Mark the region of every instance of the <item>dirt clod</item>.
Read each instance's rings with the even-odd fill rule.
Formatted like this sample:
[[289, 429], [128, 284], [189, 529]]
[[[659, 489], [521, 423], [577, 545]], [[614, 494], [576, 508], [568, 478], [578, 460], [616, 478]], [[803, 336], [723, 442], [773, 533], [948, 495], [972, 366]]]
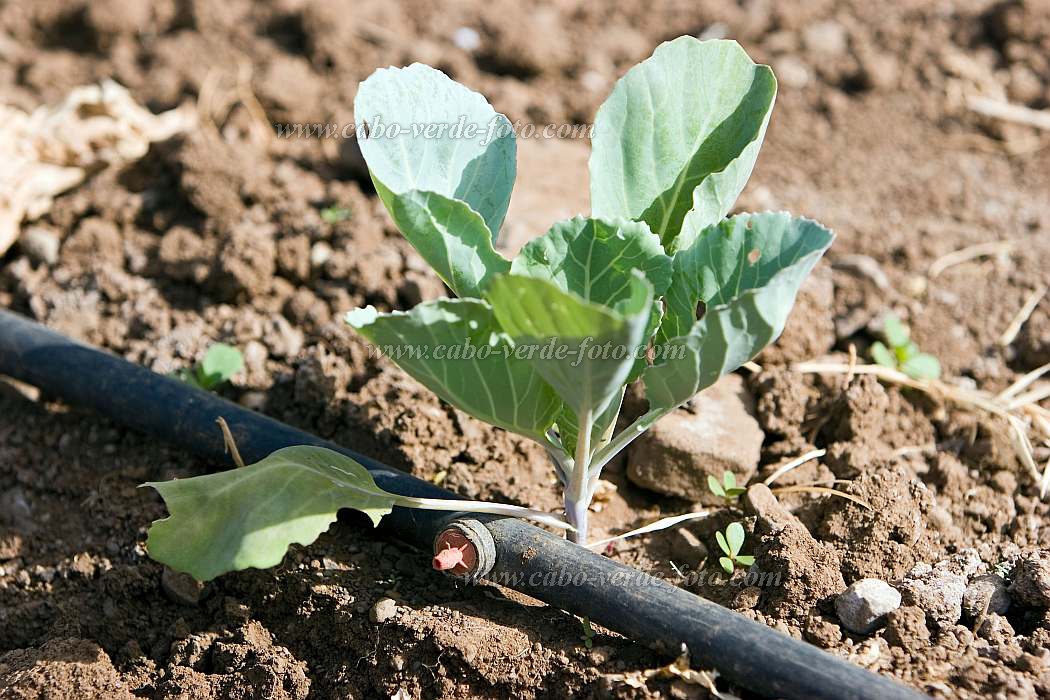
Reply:
[[1023, 605], [1041, 608], [1050, 607], [1050, 552], [1044, 549], [1023, 553], [1016, 562], [1012, 574], [1012, 579], [1009, 591], [1011, 597]]
[[4, 689], [4, 696], [16, 700], [27, 700], [52, 697], [104, 697], [119, 700], [131, 700], [135, 697], [123, 683], [109, 656], [95, 642], [74, 638], [53, 639], [38, 649], [12, 651], [0, 657], [0, 688]]
[[898, 585], [904, 604], [921, 608], [924, 612], [927, 620], [937, 628], [946, 629], [958, 622], [962, 614], [962, 605], [968, 578], [976, 569], [980, 562], [973, 550], [968, 551], [932, 565], [924, 563], [918, 564], [909, 571]]
[[805, 620], [814, 606], [826, 602], [846, 588], [839, 569], [839, 558], [833, 548], [814, 539], [802, 523], [782, 506], [764, 484], [757, 484], [750, 487], [744, 497], [745, 510], [756, 517], [754, 550], [758, 569], [763, 572], [780, 576], [781, 586], [766, 591], [763, 596], [763, 610], [781, 617]]

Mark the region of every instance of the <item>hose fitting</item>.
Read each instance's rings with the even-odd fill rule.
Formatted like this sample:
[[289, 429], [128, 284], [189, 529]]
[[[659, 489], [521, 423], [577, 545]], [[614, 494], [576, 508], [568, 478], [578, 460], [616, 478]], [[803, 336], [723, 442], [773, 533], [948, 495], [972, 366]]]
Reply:
[[481, 521], [471, 518], [455, 518], [447, 524], [434, 540], [433, 568], [472, 582], [490, 572], [495, 563], [496, 556], [495, 544], [491, 534]]

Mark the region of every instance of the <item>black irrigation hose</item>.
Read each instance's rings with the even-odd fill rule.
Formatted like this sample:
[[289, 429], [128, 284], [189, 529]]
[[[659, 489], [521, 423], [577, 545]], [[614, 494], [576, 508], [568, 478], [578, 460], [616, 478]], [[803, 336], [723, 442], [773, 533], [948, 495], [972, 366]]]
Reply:
[[[484, 528], [491, 534], [495, 563], [487, 577], [557, 607], [585, 617], [659, 650], [674, 654], [684, 642], [698, 665], [715, 668], [734, 683], [766, 696], [790, 698], [919, 698], [925, 696], [890, 679], [868, 671], [676, 587], [577, 546], [525, 522], [509, 518], [484, 519]], [[0, 372], [70, 403], [89, 408], [114, 421], [186, 449], [215, 463], [230, 464], [214, 420], [221, 415], [228, 422], [244, 460], [251, 463], [282, 447], [299, 444], [321, 445], [347, 454], [367, 467], [382, 488], [404, 495], [445, 498], [457, 497], [443, 489], [225, 400], [77, 342], [8, 311], [0, 310]], [[396, 508], [382, 523], [401, 539], [428, 551], [449, 522], [448, 513]]]

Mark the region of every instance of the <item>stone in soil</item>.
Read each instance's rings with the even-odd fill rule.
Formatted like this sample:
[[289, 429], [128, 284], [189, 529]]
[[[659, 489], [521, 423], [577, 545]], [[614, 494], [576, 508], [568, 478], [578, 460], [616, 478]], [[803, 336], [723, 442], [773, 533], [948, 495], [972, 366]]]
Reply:
[[880, 579], [866, 578], [855, 582], [835, 599], [835, 609], [842, 624], [848, 629], [859, 634], [869, 634], [877, 628], [887, 614], [898, 608], [901, 602], [901, 594], [891, 586]]
[[204, 585], [186, 573], [178, 572], [165, 567], [161, 577], [162, 588], [167, 596], [175, 603], [188, 606], [195, 606], [200, 602], [204, 589]]
[[1008, 609], [1011, 602], [1005, 579], [997, 573], [990, 573], [973, 578], [967, 587], [963, 595], [962, 608], [964, 614], [970, 618], [976, 619], [983, 614], [1004, 614]]
[[1042, 549], [1021, 553], [1015, 565], [1011, 576], [1012, 580], [1009, 591], [1012, 598], [1023, 605], [1040, 608], [1050, 607], [1050, 550]]
[[378, 600], [372, 607], [369, 613], [369, 618], [373, 623], [380, 624], [393, 618], [397, 613], [397, 608], [396, 603], [392, 598], [385, 597]]
[[691, 569], [699, 569], [709, 554], [707, 547], [696, 534], [686, 528], [678, 528], [669, 533], [670, 551], [672, 559], [680, 566], [685, 566]]
[[685, 407], [662, 418], [644, 435], [637, 439], [630, 449], [628, 460], [628, 476], [635, 484], [660, 493], [713, 504], [722, 502], [708, 490], [707, 475], [713, 475], [720, 481], [725, 470], [734, 473], [739, 484], [746, 484], [756, 470], [764, 436], [754, 416], [753, 403], [738, 375], [728, 375], [687, 403]]

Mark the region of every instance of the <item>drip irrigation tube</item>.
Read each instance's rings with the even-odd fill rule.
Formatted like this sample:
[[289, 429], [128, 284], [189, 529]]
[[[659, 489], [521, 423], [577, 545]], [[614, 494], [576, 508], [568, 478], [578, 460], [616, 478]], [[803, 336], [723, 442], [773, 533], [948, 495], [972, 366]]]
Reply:
[[[688, 592], [613, 561], [517, 519], [455, 515], [439, 512], [397, 508], [380, 525], [402, 540], [427, 551], [452, 537], [485, 545], [477, 560], [486, 560], [484, 577], [612, 629], [648, 646], [673, 655], [686, 643], [693, 660], [702, 667], [713, 667], [737, 685], [769, 697], [808, 699], [859, 699], [920, 698], [925, 696], [888, 678], [870, 672]], [[99, 350], [83, 345], [11, 312], [0, 310], [0, 373], [37, 387], [45, 394], [90, 409], [114, 421], [183, 448], [215, 463], [232, 466], [215, 421], [220, 415], [227, 421], [245, 462], [253, 462], [282, 447], [300, 444], [320, 445], [344, 453], [364, 465], [383, 489], [413, 497], [456, 498], [452, 493], [329, 442]]]

